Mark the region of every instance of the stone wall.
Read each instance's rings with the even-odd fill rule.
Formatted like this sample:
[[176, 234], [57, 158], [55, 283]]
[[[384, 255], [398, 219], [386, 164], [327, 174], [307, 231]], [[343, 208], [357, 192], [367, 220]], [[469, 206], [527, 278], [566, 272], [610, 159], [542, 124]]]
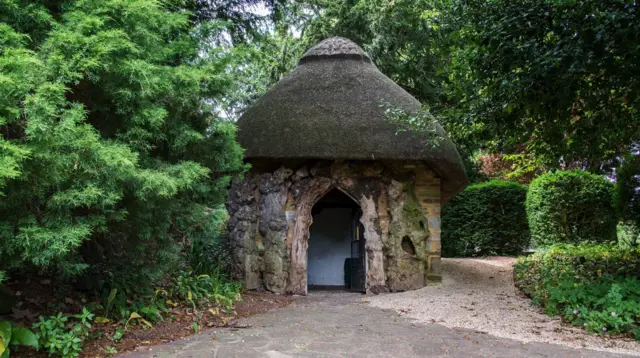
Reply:
[[401, 291], [423, 287], [427, 280], [437, 280], [439, 276], [440, 234], [440, 181], [432, 171], [419, 164], [401, 164], [385, 165], [375, 162], [319, 162], [290, 169], [283, 166], [272, 172], [250, 172], [244, 179], [234, 181], [230, 190], [228, 205], [230, 220], [228, 226], [235, 262], [234, 275], [236, 279], [244, 280], [246, 289], [264, 289], [277, 293], [307, 294], [307, 252], [310, 226], [312, 222], [311, 210], [317, 201], [334, 187], [342, 190], [359, 204], [362, 210], [361, 222], [364, 227], [366, 258], [366, 287], [368, 292]]
[[427, 279], [430, 281], [441, 281], [441, 275], [440, 264], [441, 242], [441, 186], [440, 179], [432, 171], [421, 168], [416, 172], [415, 194], [421, 207], [426, 215], [428, 227], [430, 235], [426, 242], [425, 252], [427, 263]]

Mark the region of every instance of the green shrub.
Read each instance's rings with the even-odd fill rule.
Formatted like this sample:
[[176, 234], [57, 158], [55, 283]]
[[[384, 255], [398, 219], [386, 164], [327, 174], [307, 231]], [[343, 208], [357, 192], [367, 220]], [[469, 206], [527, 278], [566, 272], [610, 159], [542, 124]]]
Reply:
[[640, 250], [626, 250], [613, 245], [579, 245], [567, 244], [553, 246], [540, 250], [531, 256], [518, 258], [514, 266], [516, 286], [533, 299], [534, 304], [542, 306], [549, 315], [558, 315], [571, 324], [582, 326], [589, 331], [599, 333], [630, 333], [640, 340]]
[[640, 231], [636, 225], [636, 224], [629, 222], [620, 222], [617, 226], [617, 232], [618, 244], [620, 248], [627, 249], [632, 249], [640, 246]]
[[442, 215], [442, 248], [444, 256], [514, 255], [520, 253], [528, 246], [530, 239], [524, 203], [527, 189], [521, 184], [496, 180], [470, 186], [456, 196], [444, 207]]
[[84, 342], [88, 336], [91, 325], [91, 321], [94, 315], [87, 309], [83, 308], [82, 313], [72, 316], [64, 315], [60, 313], [47, 319], [41, 316], [39, 322], [35, 323], [33, 327], [37, 332], [37, 337], [40, 344], [50, 355], [59, 356], [63, 358], [72, 358], [77, 357], [81, 353]]
[[93, 275], [86, 281], [130, 291], [149, 290], [182, 260], [181, 252], [191, 237], [218, 235], [230, 177], [243, 171], [242, 150], [235, 140], [235, 124], [217, 117], [211, 106], [233, 90], [233, 75], [228, 70], [236, 57], [215, 44], [224, 31], [220, 24], [195, 24], [184, 2], [146, 0], [130, 1], [49, 1], [0, 1], [0, 68], [2, 72], [0, 91], [0, 236], [0, 270], [45, 272], [67, 278]]
[[198, 238], [193, 240], [188, 255], [188, 260], [189, 266], [196, 274], [209, 274], [213, 272], [219, 272], [227, 278], [231, 278], [231, 271], [233, 267], [233, 257], [232, 250], [228, 237], [222, 235], [214, 238]]
[[576, 243], [586, 241], [604, 242], [609, 241], [615, 241], [617, 219], [614, 209], [614, 186], [602, 176], [588, 173], [583, 171], [559, 171], [539, 176], [530, 184], [526, 201], [526, 210], [532, 239], [537, 246], [544, 246], [559, 243]]

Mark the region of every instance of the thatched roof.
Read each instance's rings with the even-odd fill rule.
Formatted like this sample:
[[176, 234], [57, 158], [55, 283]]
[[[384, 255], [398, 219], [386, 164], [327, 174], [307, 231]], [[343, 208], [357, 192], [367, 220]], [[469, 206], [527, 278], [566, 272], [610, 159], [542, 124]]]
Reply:
[[385, 102], [412, 112], [421, 108], [420, 103], [408, 93], [379, 71], [368, 56], [358, 45], [344, 38], [332, 37], [321, 42], [305, 53], [296, 68], [276, 84], [269, 91], [244, 113], [238, 122], [238, 140], [246, 150], [246, 158], [263, 158], [286, 159], [299, 158], [367, 160], [415, 160], [427, 162], [442, 178], [444, 195], [448, 197], [462, 189], [467, 182], [460, 156], [452, 143], [447, 139], [434, 149], [418, 135], [408, 132], [397, 133], [397, 126], [389, 121], [380, 105]]

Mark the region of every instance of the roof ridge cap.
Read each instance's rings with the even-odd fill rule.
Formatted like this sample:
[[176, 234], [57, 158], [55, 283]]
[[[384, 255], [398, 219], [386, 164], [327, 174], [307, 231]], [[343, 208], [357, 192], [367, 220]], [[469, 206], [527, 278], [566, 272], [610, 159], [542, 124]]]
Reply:
[[313, 61], [328, 59], [346, 59], [359, 60], [369, 63], [373, 63], [371, 59], [365, 51], [358, 45], [354, 42], [344, 37], [333, 36], [323, 40], [305, 52], [298, 63], [302, 64]]

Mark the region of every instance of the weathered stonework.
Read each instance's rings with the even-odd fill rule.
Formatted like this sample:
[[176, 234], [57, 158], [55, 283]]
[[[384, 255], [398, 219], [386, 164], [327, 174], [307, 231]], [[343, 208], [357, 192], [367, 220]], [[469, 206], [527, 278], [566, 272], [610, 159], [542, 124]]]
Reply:
[[257, 290], [264, 289], [277, 293], [307, 294], [307, 253], [313, 206], [328, 192], [336, 187], [353, 199], [362, 209], [361, 222], [364, 228], [366, 259], [366, 292], [401, 291], [423, 287], [428, 280], [437, 280], [439, 273], [440, 243], [440, 180], [432, 171], [421, 164], [414, 164], [399, 168], [391, 168], [378, 162], [341, 162], [321, 161], [309, 167], [304, 165], [294, 168], [281, 167], [273, 172], [254, 172], [232, 184], [228, 202], [228, 209], [231, 216], [228, 226], [235, 263], [234, 278], [244, 280], [246, 289]]
[[415, 194], [421, 207], [426, 214], [427, 222], [430, 235], [426, 243], [425, 251], [427, 263], [427, 280], [432, 281], [441, 281], [440, 261], [441, 243], [441, 184], [440, 179], [431, 171], [421, 168], [416, 171]]

